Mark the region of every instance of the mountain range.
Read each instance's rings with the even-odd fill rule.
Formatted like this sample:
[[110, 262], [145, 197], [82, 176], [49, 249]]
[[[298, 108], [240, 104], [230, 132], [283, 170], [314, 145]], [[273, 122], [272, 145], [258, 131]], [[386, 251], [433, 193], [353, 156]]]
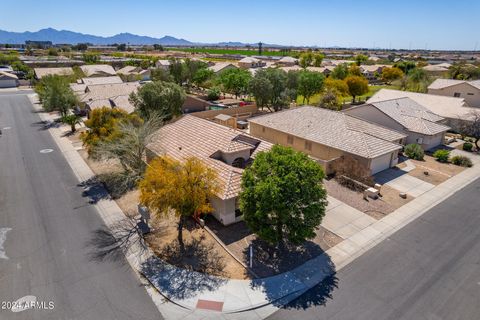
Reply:
[[126, 43], [133, 45], [150, 45], [154, 44], [180, 46], [194, 45], [195, 44], [184, 39], [180, 39], [170, 36], [165, 36], [161, 38], [157, 38], [145, 36], [141, 36], [129, 33], [122, 33], [107, 37], [98, 36], [63, 30], [58, 30], [51, 28], [47, 28], [34, 32], [27, 31], [25, 32], [12, 32], [0, 30], [0, 43], [19, 44], [24, 44], [26, 40], [46, 41], [50, 41], [55, 44], [67, 44], [90, 43], [94, 45], [102, 45]]
[[[89, 43], [95, 45], [103, 45], [127, 43], [133, 45], [151, 45], [156, 44], [172, 46], [194, 46], [207, 45], [230, 46], [245, 46], [249, 44], [239, 42], [202, 43], [196, 43], [166, 35], [160, 38], [156, 38], [147, 36], [142, 36], [129, 33], [120, 33], [109, 37], [105, 37], [81, 33], [65, 30], [58, 30], [51, 28], [47, 28], [34, 32], [27, 31], [25, 32], [13, 32], [0, 30], [0, 43], [19, 44], [24, 44], [26, 40], [43, 41], [50, 41], [54, 44], [68, 44]], [[249, 45], [256, 46], [256, 44]]]

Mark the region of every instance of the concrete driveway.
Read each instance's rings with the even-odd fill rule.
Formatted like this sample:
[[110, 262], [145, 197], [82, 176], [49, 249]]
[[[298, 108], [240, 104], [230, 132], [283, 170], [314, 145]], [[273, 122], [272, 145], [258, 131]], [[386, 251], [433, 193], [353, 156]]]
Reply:
[[375, 181], [383, 185], [387, 185], [397, 190], [413, 197], [417, 197], [430, 190], [436, 186], [412, 176], [408, 175], [408, 172], [400, 169], [391, 168], [383, 171], [379, 173], [374, 176]]

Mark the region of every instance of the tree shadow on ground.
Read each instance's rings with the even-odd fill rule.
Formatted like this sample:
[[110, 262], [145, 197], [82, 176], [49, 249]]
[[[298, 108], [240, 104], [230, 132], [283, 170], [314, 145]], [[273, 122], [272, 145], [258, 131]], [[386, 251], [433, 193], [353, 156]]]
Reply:
[[113, 172], [109, 173], [101, 174], [82, 182], [77, 186], [85, 188], [81, 195], [90, 199], [88, 203], [94, 204], [103, 199], [118, 199], [129, 191], [134, 189], [136, 185], [136, 180], [125, 173], [121, 172]]
[[[325, 304], [327, 300], [331, 298], [333, 290], [337, 287], [336, 271], [335, 266], [327, 254], [323, 254], [308, 261], [298, 268], [294, 269], [289, 272], [266, 278], [252, 280], [251, 287], [263, 292], [270, 303], [274, 306], [291, 309], [305, 309], [314, 306]], [[310, 289], [311, 285], [315, 285]]]
[[110, 200], [111, 198], [103, 183], [99, 180], [97, 176], [95, 176], [78, 184], [77, 186], [81, 187], [85, 190], [82, 192], [82, 196], [88, 198], [90, 204], [96, 204], [101, 200], [106, 199]]
[[332, 295], [334, 290], [338, 288], [338, 279], [335, 274], [333, 274], [328, 276], [321, 282], [315, 286], [308, 290], [299, 297], [292, 301], [282, 306], [282, 308], [287, 309], [300, 309], [304, 310], [314, 306], [324, 306], [327, 302], [327, 301], [332, 299]]
[[[222, 257], [210, 246], [203, 243], [201, 239], [193, 239], [185, 244], [185, 255], [181, 254], [178, 242], [176, 240], [162, 249], [159, 253], [159, 257], [153, 256], [143, 263], [141, 270], [142, 274], [161, 292], [171, 299], [187, 299], [195, 296], [199, 293], [206, 291], [214, 291], [220, 286], [226, 283], [227, 280], [218, 276], [222, 274], [225, 264]], [[217, 274], [215, 276], [209, 274]]]
[[242, 221], [226, 226], [222, 225], [218, 220], [211, 215], [206, 215], [205, 220], [206, 224], [225, 245], [229, 245], [247, 237], [253, 234], [244, 221]]
[[[297, 246], [287, 243], [283, 249], [279, 248], [259, 239], [256, 239], [251, 242], [253, 249], [252, 270], [260, 277], [265, 277], [286, 272], [291, 270], [307, 261], [324, 253], [324, 250], [317, 244], [311, 241], [306, 241], [303, 245]], [[243, 252], [243, 261], [250, 261], [250, 250], [247, 246]]]
[[87, 241], [86, 246], [89, 251], [88, 257], [91, 261], [100, 262], [108, 261], [115, 262], [121, 262], [125, 263], [125, 254], [130, 248], [135, 247], [136, 253], [139, 255], [143, 254], [147, 249], [141, 230], [138, 226], [138, 222], [134, 219], [125, 218], [111, 225], [110, 228], [106, 227], [99, 228], [92, 232], [91, 238]]

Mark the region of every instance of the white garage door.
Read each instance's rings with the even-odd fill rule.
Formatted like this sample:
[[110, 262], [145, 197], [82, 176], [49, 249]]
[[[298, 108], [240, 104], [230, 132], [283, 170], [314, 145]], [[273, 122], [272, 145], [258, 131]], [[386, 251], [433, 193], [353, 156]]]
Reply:
[[436, 134], [438, 135], [431, 137], [430, 141], [429, 142], [428, 146], [425, 147], [426, 150], [433, 148], [443, 143], [443, 133], [439, 134]]
[[370, 167], [372, 174], [375, 174], [386, 169], [390, 168], [391, 158], [392, 154], [390, 153], [385, 155], [372, 159], [371, 165]]

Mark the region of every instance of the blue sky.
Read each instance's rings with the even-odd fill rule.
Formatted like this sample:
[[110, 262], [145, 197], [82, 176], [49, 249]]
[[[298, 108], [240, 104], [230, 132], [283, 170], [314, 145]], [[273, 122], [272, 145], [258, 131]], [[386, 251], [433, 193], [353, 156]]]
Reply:
[[169, 35], [197, 42], [233, 41], [274, 43], [288, 45], [302, 45], [398, 48], [458, 49], [473, 50], [476, 46], [480, 51], [480, 0], [413, 0], [393, 1], [365, 0], [361, 1], [343, 0], [302, 0], [288, 1], [278, 0], [210, 1], [178, 0], [170, 1], [138, 0], [134, 1], [120, 0], [87, 0], [77, 1], [27, 0], [17, 1], [11, 0], [1, 2], [0, 29], [10, 31], [34, 31], [48, 27], [105, 36], [123, 32], [159, 37]]

